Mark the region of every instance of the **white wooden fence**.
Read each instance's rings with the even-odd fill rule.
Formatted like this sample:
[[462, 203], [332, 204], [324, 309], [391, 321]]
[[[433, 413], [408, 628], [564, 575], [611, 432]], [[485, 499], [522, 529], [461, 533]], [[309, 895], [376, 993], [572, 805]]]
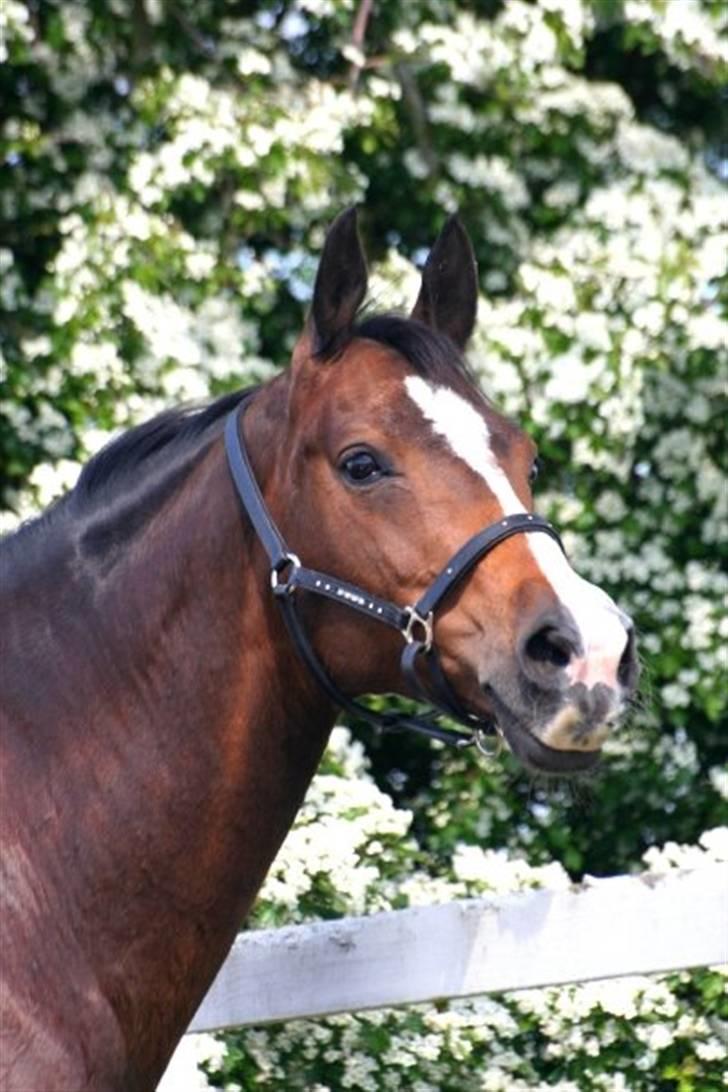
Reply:
[[697, 870], [612, 878], [562, 891], [541, 890], [504, 897], [464, 901], [240, 935], [191, 1025], [191, 1032], [432, 1000], [464, 997], [489, 992], [728, 963], [728, 869], [713, 864]]

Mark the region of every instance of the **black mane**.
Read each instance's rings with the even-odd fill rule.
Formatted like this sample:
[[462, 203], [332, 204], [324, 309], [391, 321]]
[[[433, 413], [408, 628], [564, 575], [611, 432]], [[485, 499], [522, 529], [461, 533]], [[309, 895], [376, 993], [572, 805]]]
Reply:
[[169, 453], [186, 451], [190, 446], [194, 447], [212, 425], [238, 405], [250, 391], [244, 390], [226, 394], [203, 406], [174, 408], [166, 411], [124, 433], [104, 447], [84, 466], [74, 490], [77, 502], [85, 500], [123, 478], [132, 476], [141, 469], [141, 464], [164, 449]]
[[[205, 406], [172, 408], [129, 430], [110, 442], [85, 464], [73, 489], [55, 501], [39, 516], [24, 523], [14, 532], [4, 537], [1, 544], [10, 557], [22, 557], [26, 545], [32, 543], [39, 547], [47, 538], [41, 532], [68, 524], [68, 519], [89, 517], [98, 524], [93, 537], [100, 548], [127, 540], [139, 529], [173, 490], [188, 471], [192, 462], [205, 450], [205, 439], [209, 429], [245, 398], [254, 388], [224, 395]], [[163, 453], [169, 456], [160, 463], [155, 457]]]
[[[171, 409], [128, 431], [105, 447], [86, 464], [73, 491], [76, 503], [82, 504], [126, 479], [133, 482], [146, 460], [164, 451], [169, 455], [188, 452], [208, 430], [238, 404], [251, 390], [244, 390], [225, 395], [202, 407]], [[474, 382], [461, 355], [450, 339], [418, 321], [391, 314], [363, 314], [352, 329], [351, 336], [372, 340], [392, 348], [405, 358], [422, 377], [434, 382], [453, 384]]]
[[[256, 388], [225, 394], [204, 406], [169, 409], [114, 439], [85, 465], [73, 490], [50, 507], [45, 514], [6, 539], [6, 543], [25, 530], [32, 531], [63, 516], [101, 518], [104, 542], [125, 539], [154, 512], [205, 448], [204, 441], [213, 427]], [[460, 387], [474, 387], [474, 380], [457, 348], [449, 338], [418, 321], [393, 314], [368, 314], [362, 311], [349, 336], [368, 339], [393, 349], [407, 360], [419, 375], [433, 382]]]

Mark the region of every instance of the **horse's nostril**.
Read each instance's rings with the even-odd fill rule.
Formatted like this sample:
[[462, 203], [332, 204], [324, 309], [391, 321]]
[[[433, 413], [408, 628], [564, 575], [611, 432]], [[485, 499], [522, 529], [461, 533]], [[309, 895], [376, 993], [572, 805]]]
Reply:
[[617, 670], [617, 680], [622, 687], [627, 690], [633, 689], [637, 682], [638, 666], [635, 645], [634, 629], [630, 626], [627, 632], [628, 633], [627, 640]]
[[549, 607], [531, 618], [518, 643], [518, 654], [522, 670], [531, 681], [540, 687], [561, 689], [566, 683], [567, 670], [574, 659], [582, 655], [581, 641], [578, 629], [568, 612], [558, 607]]
[[557, 668], [565, 668], [570, 662], [575, 653], [575, 649], [569, 635], [552, 625], [545, 625], [532, 635], [525, 643], [524, 650], [528, 658], [538, 663], [550, 665]]

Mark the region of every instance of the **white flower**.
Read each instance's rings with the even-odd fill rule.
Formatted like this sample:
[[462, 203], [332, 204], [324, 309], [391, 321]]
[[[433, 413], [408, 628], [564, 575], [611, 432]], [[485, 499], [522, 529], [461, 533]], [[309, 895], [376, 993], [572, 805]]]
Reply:
[[466, 893], [464, 886], [445, 878], [433, 877], [423, 872], [415, 872], [399, 883], [397, 892], [405, 898], [408, 906], [426, 906], [451, 903], [454, 898], [463, 897]]
[[652, 336], [656, 336], [661, 333], [665, 324], [665, 309], [663, 304], [657, 300], [653, 300], [639, 308], [633, 313], [632, 320], [637, 327], [645, 331]]
[[204, 1062], [212, 1063], [213, 1068], [217, 1068], [227, 1049], [224, 1042], [218, 1042], [211, 1034], [191, 1034], [185, 1036], [180, 1042], [157, 1088], [157, 1092], [206, 1092], [210, 1087], [205, 1076], [199, 1069], [199, 1065]]
[[92, 344], [82, 341], [77, 341], [72, 348], [69, 364], [72, 373], [83, 376], [94, 376], [97, 382], [102, 385], [107, 385], [124, 374], [124, 364], [118, 354], [116, 345], [108, 341], [100, 341]]
[[188, 272], [191, 277], [196, 280], [202, 280], [208, 277], [213, 272], [216, 262], [215, 254], [198, 250], [185, 255], [185, 264]]
[[249, 47], [240, 49], [236, 59], [237, 68], [240, 75], [245, 76], [256, 74], [266, 75], [270, 74], [272, 66], [269, 58], [259, 51]]
[[202, 359], [201, 347], [194, 331], [195, 317], [168, 296], [151, 294], [134, 281], [127, 280], [122, 283], [122, 296], [124, 312], [146, 339], [152, 356], [161, 362], [167, 359], [173, 359], [179, 364], [193, 367], [200, 364]]
[[533, 294], [538, 304], [546, 310], [552, 309], [558, 311], [571, 311], [577, 306], [573, 287], [566, 276], [541, 268], [529, 263], [521, 265], [520, 274], [521, 280], [526, 291]]
[[67, 459], [62, 459], [53, 464], [47, 463], [38, 464], [33, 470], [29, 479], [29, 483], [36, 492], [40, 506], [45, 507], [64, 493], [71, 489], [75, 484], [81, 469], [80, 464]]
[[601, 493], [595, 504], [595, 509], [601, 517], [610, 522], [619, 522], [624, 518], [627, 513], [627, 508], [621, 495], [615, 491], [612, 490]]
[[706, 1042], [695, 1042], [695, 1051], [699, 1058], [708, 1061], [725, 1061], [725, 1054], [726, 1050], [725, 1043], [716, 1038], [712, 1038]]
[[555, 208], [566, 208], [572, 205], [578, 200], [580, 189], [578, 183], [571, 181], [559, 181], [547, 189], [543, 196], [543, 201], [548, 207]]
[[332, 730], [327, 747], [327, 752], [343, 769], [343, 776], [349, 778], [368, 777], [369, 764], [363, 744], [359, 741], [352, 738], [350, 731], [346, 727], [337, 726]]
[[503, 157], [478, 155], [471, 159], [459, 153], [455, 153], [448, 158], [448, 167], [453, 179], [467, 186], [498, 192], [505, 205], [510, 208], [517, 209], [526, 206], [529, 200], [528, 191], [523, 181], [513, 170]]
[[580, 45], [583, 41], [585, 32], [593, 27], [593, 12], [580, 0], [540, 0], [542, 9], [553, 13], [559, 16], [562, 24], [575, 45]]
[[47, 335], [40, 335], [33, 338], [24, 339], [20, 345], [25, 355], [31, 360], [37, 357], [47, 355], [52, 351], [52, 343], [50, 339]]
[[193, 402], [202, 400], [209, 397], [210, 392], [206, 377], [198, 368], [190, 367], [175, 367], [163, 372], [161, 379], [162, 389], [172, 402]]
[[604, 370], [603, 362], [599, 360], [586, 362], [576, 347], [571, 351], [553, 359], [551, 363], [553, 370], [546, 383], [544, 393], [548, 402], [581, 403], [587, 400], [592, 385]]
[[531, 866], [524, 860], [517, 858], [509, 859], [503, 850], [484, 850], [478, 846], [461, 844], [456, 847], [452, 863], [454, 875], [463, 882], [476, 885], [476, 889], [483, 889], [502, 894], [534, 887], [543, 887], [553, 889], [562, 889], [569, 884], [568, 876], [560, 865], [554, 862], [546, 866]]
[[728, 862], [728, 827], [717, 827], [703, 833], [699, 839], [701, 847], [703, 847], [709, 856], [714, 862], [719, 863]]
[[596, 312], [584, 311], [577, 314], [574, 321], [574, 334], [587, 348], [607, 353], [612, 347], [612, 338], [610, 332], [609, 324], [605, 315]]
[[477, 19], [468, 12], [461, 12], [456, 17], [453, 26], [423, 24], [418, 28], [419, 48], [425, 47], [433, 62], [446, 64], [450, 68], [452, 81], [463, 84], [482, 85], [496, 72], [505, 68], [516, 60], [516, 50], [506, 41], [505, 36], [495, 33], [487, 21]]
[[662, 1023], [655, 1023], [642, 1027], [637, 1026], [635, 1029], [637, 1037], [652, 1050], [658, 1051], [671, 1045], [675, 1038], [673, 1029], [669, 1025]]
[[649, 26], [662, 44], [668, 56], [681, 67], [688, 67], [693, 57], [701, 64], [711, 61], [728, 63], [728, 46], [721, 32], [720, 17], [716, 18], [710, 9], [703, 7], [698, 0], [682, 0], [678, 3], [670, 3], [658, 6], [645, 0], [626, 0], [624, 7], [624, 17], [627, 22], [643, 23]]
[[295, 910], [302, 896], [309, 891], [318, 876], [326, 876], [345, 902], [349, 914], [363, 913], [376, 891], [379, 869], [368, 858], [367, 848], [372, 841], [380, 841], [388, 835], [400, 839], [408, 832], [412, 814], [394, 808], [392, 801], [367, 779], [352, 779], [320, 773], [314, 780], [294, 825], [271, 869], [264, 885], [261, 897]]
[[17, 530], [22, 521], [22, 515], [7, 509], [5, 510], [0, 510], [0, 536], [4, 536]]
[[704, 348], [716, 350], [724, 349], [728, 344], [728, 323], [722, 317], [710, 310], [706, 310], [702, 313], [689, 315], [686, 325], [688, 336], [692, 345], [697, 348]]
[[661, 873], [668, 872], [675, 868], [692, 869], [715, 863], [724, 863], [728, 861], [728, 827], [719, 827], [705, 832], [701, 837], [699, 846], [686, 846], [670, 841], [660, 848], [654, 846], [645, 852], [643, 859], [651, 872]]
[[635, 172], [653, 173], [663, 170], [685, 170], [688, 164], [688, 153], [684, 145], [674, 137], [665, 134], [651, 126], [641, 125], [631, 121], [623, 121], [618, 127], [616, 144], [618, 153], [626, 166]]
[[420, 274], [415, 265], [391, 249], [383, 261], [376, 266], [369, 279], [369, 293], [372, 300], [376, 301], [376, 306], [384, 310], [409, 310], [417, 296], [420, 285]]
[[711, 784], [715, 790], [724, 800], [728, 800], [728, 767], [723, 768], [719, 767], [713, 767], [709, 772], [709, 777]]
[[669, 683], [661, 688], [661, 694], [662, 700], [668, 708], [687, 708], [690, 704], [690, 692], [678, 683]]

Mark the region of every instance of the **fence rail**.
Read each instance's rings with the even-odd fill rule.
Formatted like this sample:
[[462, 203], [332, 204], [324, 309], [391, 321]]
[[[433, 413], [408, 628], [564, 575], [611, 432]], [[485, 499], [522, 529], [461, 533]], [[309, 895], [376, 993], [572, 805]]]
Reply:
[[489, 992], [728, 963], [728, 870], [713, 865], [693, 871], [676, 871], [661, 876], [617, 877], [562, 891], [543, 890], [496, 898], [463, 901], [322, 923], [241, 934], [188, 1030], [198, 1031], [441, 999], [459, 998]]

